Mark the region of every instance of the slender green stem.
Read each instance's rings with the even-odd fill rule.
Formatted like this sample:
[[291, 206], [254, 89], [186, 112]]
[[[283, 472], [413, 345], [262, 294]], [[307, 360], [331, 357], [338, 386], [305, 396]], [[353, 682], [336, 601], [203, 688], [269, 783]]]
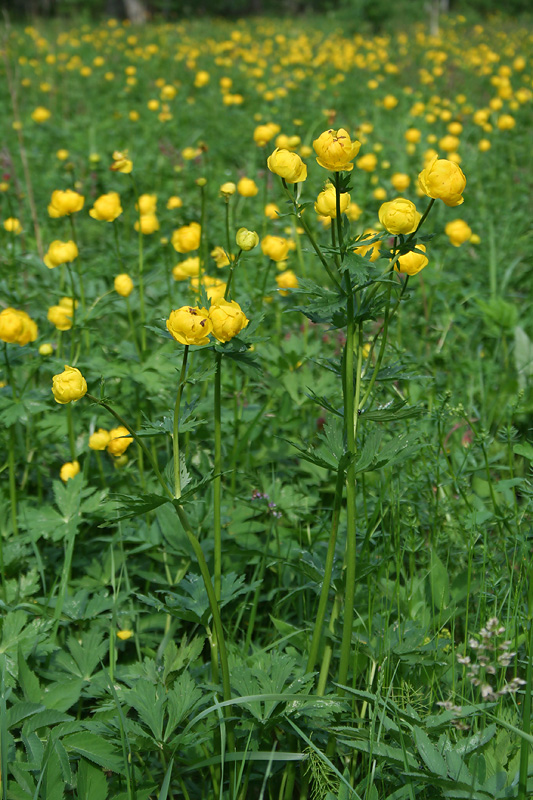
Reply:
[[71, 404], [67, 404], [67, 414], [68, 434], [70, 455], [73, 462], [76, 458], [76, 452], [75, 437], [73, 421], [73, 416]]
[[213, 482], [214, 494], [214, 584], [217, 601], [220, 601], [221, 583], [221, 555], [222, 551], [221, 536], [221, 471], [222, 467], [221, 446], [221, 370], [222, 354], [217, 352], [215, 356], [216, 360], [216, 365], [214, 389], [214, 432], [215, 436], [214, 451], [214, 478]]
[[331, 528], [324, 570], [324, 574], [311, 644], [309, 650], [306, 672], [313, 671], [318, 658], [319, 649], [322, 637], [322, 633], [330, 588], [340, 514], [345, 476], [343, 468], [339, 467], [337, 472]]
[[9, 445], [8, 458], [9, 480], [9, 484], [11, 511], [11, 516], [13, 532], [14, 536], [18, 536], [17, 501], [16, 474], [15, 473], [15, 425], [11, 424], [9, 431]]
[[[330, 641], [326, 641], [319, 676], [317, 687], [317, 695], [322, 697], [325, 693], [333, 651], [333, 643]], [[337, 594], [335, 597], [328, 627], [329, 634], [332, 636], [335, 630], [335, 625], [340, 612], [341, 604], [341, 597]]]
[[173, 427], [173, 456], [174, 478], [174, 497], [178, 500], [181, 496], [180, 458], [179, 437], [179, 419], [181, 399], [186, 376], [187, 362], [189, 350], [189, 345], [185, 345], [181, 370], [176, 397], [174, 412]]
[[[531, 700], [532, 684], [533, 662], [533, 610], [532, 606], [533, 594], [533, 590], [530, 584], [528, 603], [529, 639], [526, 654], [527, 659], [526, 678], [526, 683], [524, 688], [522, 716], [522, 731], [529, 736], [531, 733]], [[518, 800], [526, 800], [527, 796], [527, 786], [529, 755], [531, 747], [530, 742], [522, 737], [520, 750]], [[530, 570], [529, 581], [530, 583], [533, 577], [533, 572]]]
[[236, 256], [235, 260], [231, 262], [231, 255], [230, 258], [230, 272], [228, 278], [224, 295], [224, 299], [229, 298], [230, 294], [230, 289], [234, 273], [237, 266], [241, 257], [243, 251], [240, 249]]
[[[358, 405], [359, 410], [363, 408], [370, 395], [380, 369], [385, 351], [388, 335], [388, 326], [393, 312], [389, 313], [390, 296], [392, 287], [389, 283], [387, 301], [385, 308], [385, 315], [382, 333], [382, 337], [379, 351], [370, 381]], [[398, 302], [394, 309], [395, 310], [398, 306]]]
[[144, 284], [144, 263], [143, 236], [141, 222], [141, 215], [138, 190], [135, 180], [132, 173], [129, 174], [131, 179], [137, 206], [139, 211], [138, 230], [138, 273], [139, 295], [140, 325], [141, 323], [141, 351], [143, 354], [146, 349], [146, 335], [145, 322], [146, 318], [145, 309]]
[[18, 403], [18, 395], [16, 383], [9, 359], [7, 343], [4, 341], [4, 354], [6, 370], [8, 381], [9, 386], [11, 387], [13, 398]]
[[207, 241], [205, 231], [206, 209], [206, 201], [205, 184], [201, 178], [200, 181], [201, 204], [200, 227], [199, 258], [199, 272], [198, 276], [199, 282], [199, 289], [201, 289], [203, 272], [205, 272], [206, 262], [205, 246]]
[[[341, 179], [340, 172], [335, 172], [336, 205], [336, 216], [335, 221], [340, 252], [341, 263], [344, 257], [344, 247], [343, 232], [341, 206], [341, 190], [340, 192]], [[332, 228], [333, 226], [333, 219], [332, 221]]]
[[[86, 308], [86, 303], [84, 287], [81, 269], [81, 262], [79, 254], [76, 263], [79, 283], [80, 293], [80, 300], [83, 313], [85, 314]], [[78, 244], [74, 219], [72, 215], [69, 215], [70, 226], [73, 240], [78, 248]]]
[[260, 595], [265, 571], [268, 552], [272, 535], [273, 523], [271, 522], [269, 526], [268, 533], [258, 572], [256, 578], [258, 584], [255, 590], [249, 619], [244, 647], [245, 654], [248, 653], [250, 648], [256, 619]]

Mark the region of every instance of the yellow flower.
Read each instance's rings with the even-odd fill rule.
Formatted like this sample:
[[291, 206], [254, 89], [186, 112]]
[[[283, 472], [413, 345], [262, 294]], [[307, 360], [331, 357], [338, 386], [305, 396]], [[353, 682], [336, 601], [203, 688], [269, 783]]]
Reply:
[[66, 331], [71, 329], [73, 312], [72, 307], [70, 309], [64, 305], [59, 304], [49, 307], [47, 315], [47, 319], [60, 331]]
[[275, 123], [270, 122], [265, 124], [260, 125], [255, 128], [253, 136], [254, 142], [259, 146], [265, 146], [280, 130], [280, 126]]
[[261, 247], [263, 254], [267, 256], [274, 261], [279, 262], [284, 261], [287, 259], [290, 243], [287, 239], [278, 236], [266, 235], [261, 242]]
[[259, 190], [254, 180], [246, 177], [242, 177], [239, 181], [237, 185], [237, 190], [240, 195], [244, 197], [251, 197], [256, 196]]
[[42, 123], [46, 121], [50, 118], [51, 114], [49, 110], [41, 106], [39, 106], [32, 111], [31, 117], [35, 123]]
[[236, 301], [230, 302], [222, 298], [213, 301], [209, 310], [209, 317], [213, 327], [212, 332], [217, 341], [226, 342], [239, 334], [241, 330], [247, 326], [249, 321]]
[[172, 273], [174, 280], [179, 281], [186, 280], [191, 277], [197, 276], [199, 274], [200, 266], [200, 260], [198, 256], [194, 257], [190, 257], [179, 263], [172, 269]]
[[156, 215], [152, 213], [148, 214], [142, 214], [139, 219], [134, 223], [134, 227], [137, 232], [140, 228], [142, 233], [145, 235], [151, 234], [157, 231], [160, 227], [158, 219]]
[[94, 203], [93, 207], [89, 212], [91, 217], [99, 221], [104, 221], [113, 222], [123, 211], [120, 202], [120, 195], [116, 192], [110, 192], [100, 196]]
[[397, 98], [393, 95], [387, 94], [383, 99], [383, 105], [385, 109], [389, 110], [393, 109], [397, 106], [398, 102]]
[[36, 340], [38, 334], [38, 330], [35, 323], [26, 312], [9, 307], [0, 312], [0, 340], [7, 343], [18, 344], [23, 347], [28, 343]]
[[121, 630], [117, 632], [117, 636], [120, 640], [125, 641], [133, 637], [134, 636], [134, 632], [132, 630], [126, 629], [125, 630]]
[[74, 241], [63, 242], [59, 240], [55, 240], [49, 245], [48, 252], [44, 255], [43, 260], [46, 266], [51, 269], [65, 263], [72, 262], [79, 254], [78, 249]]
[[243, 227], [237, 231], [236, 238], [236, 242], [240, 249], [244, 251], [249, 251], [256, 247], [259, 243], [259, 236], [255, 231], [251, 231]]
[[139, 196], [138, 201], [134, 207], [139, 211], [141, 216], [144, 215], [155, 214], [157, 205], [157, 195], [153, 194], [143, 194]]
[[217, 267], [222, 268], [229, 265], [230, 261], [226, 252], [223, 247], [217, 246], [211, 251], [211, 255], [215, 261]]
[[284, 296], [288, 295], [290, 293], [284, 290], [298, 287], [298, 280], [296, 274], [291, 270], [287, 270], [276, 275], [276, 282], [280, 290], [280, 294]]
[[194, 83], [195, 87], [200, 88], [208, 84], [211, 77], [208, 72], [204, 70], [200, 70], [195, 77]]
[[109, 430], [109, 440], [106, 446], [106, 449], [109, 454], [113, 456], [121, 456], [133, 441], [133, 438], [126, 427], [122, 426], [117, 426], [119, 427]]
[[226, 198], [234, 194], [237, 189], [236, 183], [231, 182], [226, 182], [220, 186], [220, 194]]
[[352, 142], [350, 136], [346, 130], [342, 128], [337, 130], [330, 129], [322, 133], [313, 143], [313, 147], [317, 155], [317, 163], [321, 166], [332, 171], [351, 171], [353, 167], [352, 161], [358, 153], [361, 145], [359, 141]]
[[445, 232], [453, 246], [458, 247], [465, 242], [469, 241], [472, 235], [472, 231], [466, 222], [460, 219], [455, 219], [455, 220], [448, 222], [445, 228]]
[[131, 160], [127, 158], [127, 151], [122, 152], [120, 151], [114, 151], [112, 155], [113, 161], [109, 170], [116, 171], [126, 174], [131, 173], [133, 168], [133, 164]]
[[166, 323], [167, 328], [173, 337], [180, 343], [186, 345], [203, 345], [208, 343], [208, 338], [213, 329], [213, 325], [205, 308], [195, 308], [188, 306], [184, 306], [179, 309], [171, 311], [170, 315]]
[[172, 196], [168, 199], [166, 207], [168, 210], [172, 210], [180, 208], [183, 206], [183, 202], [180, 197], [176, 196]]
[[104, 429], [100, 428], [92, 434], [89, 438], [89, 445], [90, 449], [98, 451], [102, 451], [106, 449], [109, 443], [110, 439], [110, 432]]
[[410, 183], [410, 178], [407, 174], [403, 173], [394, 173], [391, 177], [391, 183], [395, 190], [399, 192], [405, 191], [409, 187]]
[[267, 160], [267, 165], [270, 171], [284, 179], [286, 182], [291, 184], [304, 181], [307, 177], [307, 167], [298, 154], [285, 149], [276, 148]]
[[436, 155], [418, 176], [418, 183], [422, 192], [429, 197], [435, 199], [441, 199], [448, 207], [454, 207], [464, 202], [462, 195], [466, 185], [466, 179], [460, 167], [454, 162], [444, 159], [438, 159]]
[[68, 189], [64, 191], [60, 190], [55, 190], [52, 194], [48, 210], [49, 216], [53, 218], [58, 218], [64, 216], [70, 215], [79, 211], [83, 208], [85, 199], [84, 196], [73, 190]]
[[507, 130], [511, 130], [515, 126], [516, 122], [512, 116], [508, 114], [503, 114], [498, 117], [497, 122], [497, 126], [499, 130], [503, 131]]
[[39, 347], [38, 351], [41, 356], [46, 357], [52, 355], [54, 351], [54, 349], [51, 343], [44, 343], [39, 346]]
[[[371, 252], [370, 262], [374, 262], [379, 258], [380, 250], [382, 243], [380, 240], [371, 244], [366, 244], [364, 243], [354, 248], [354, 252], [364, 257], [370, 250]], [[369, 239], [377, 235], [377, 231], [373, 229], [366, 229], [364, 232], [365, 237]]]
[[350, 221], [357, 221], [362, 213], [362, 209], [354, 202], [350, 202], [345, 212], [347, 216]]
[[20, 222], [16, 217], [10, 217], [3, 221], [3, 228], [8, 232], [11, 232], [17, 235], [22, 232], [22, 226]]
[[396, 198], [396, 199], [382, 204], [378, 213], [379, 220], [386, 230], [393, 235], [408, 234], [416, 230], [422, 215], [417, 210], [415, 204], [404, 198]]
[[421, 131], [416, 128], [410, 128], [405, 132], [404, 137], [407, 142], [412, 144], [416, 144], [420, 141], [421, 137]]
[[274, 203], [268, 203], [264, 209], [264, 213], [267, 218], [273, 220], [278, 218], [279, 212], [279, 207]]
[[173, 232], [171, 240], [174, 248], [178, 253], [185, 253], [199, 248], [201, 235], [201, 228], [200, 224], [196, 222], [193, 222], [188, 225], [183, 226]]
[[[394, 266], [396, 271], [410, 275], [415, 275], [425, 267], [428, 262], [428, 258], [423, 254], [410, 251], [410, 252], [400, 257]], [[425, 254], [426, 248], [424, 244], [417, 245], [417, 250], [422, 250]]]
[[358, 169], [368, 172], [372, 172], [376, 169], [378, 161], [377, 156], [373, 153], [367, 153], [362, 156], [357, 160], [356, 165]]
[[[317, 214], [335, 219], [337, 215], [336, 208], [336, 189], [332, 184], [328, 184], [324, 190], [320, 192], [314, 205], [314, 208]], [[340, 207], [341, 213], [344, 213], [347, 209], [350, 203], [350, 195], [347, 193], [341, 193], [340, 198]]]
[[126, 273], [123, 273], [116, 276], [114, 280], [114, 289], [120, 296], [124, 297], [128, 297], [133, 290], [134, 286], [133, 282], [130, 276]]
[[52, 390], [56, 403], [65, 404], [81, 399], [87, 392], [87, 384], [79, 369], [66, 365], [63, 373], [53, 376], [53, 383]]
[[65, 161], [69, 156], [69, 151], [65, 149], [61, 148], [63, 149], [59, 149], [56, 153], [56, 157], [61, 161]]
[[77, 460], [72, 462], [67, 462], [61, 467], [60, 472], [60, 479], [66, 483], [69, 479], [74, 478], [80, 471], [80, 465]]
[[[208, 299], [212, 302], [225, 296], [227, 284], [222, 280], [205, 274], [202, 279], [202, 285], [205, 289]], [[190, 283], [190, 285], [194, 292], [198, 293], [200, 288], [200, 282], [199, 277], [192, 277]]]

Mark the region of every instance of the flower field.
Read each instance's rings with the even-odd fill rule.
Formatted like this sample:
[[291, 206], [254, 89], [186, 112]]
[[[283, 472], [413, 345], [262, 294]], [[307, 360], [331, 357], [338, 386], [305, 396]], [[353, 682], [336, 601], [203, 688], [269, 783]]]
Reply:
[[439, 36], [416, 24], [382, 35], [360, 32], [355, 21], [331, 15], [290, 20], [264, 19], [154, 22], [138, 27], [113, 19], [75, 25], [53, 20], [3, 25], [0, 91], [4, 111], [0, 157], [0, 487], [0, 800], [307, 800], [490, 800], [533, 797], [531, 702], [533, 654], [532, 483], [533, 369], [532, 234], [533, 25], [500, 17], [482, 22], [455, 15], [442, 19]]

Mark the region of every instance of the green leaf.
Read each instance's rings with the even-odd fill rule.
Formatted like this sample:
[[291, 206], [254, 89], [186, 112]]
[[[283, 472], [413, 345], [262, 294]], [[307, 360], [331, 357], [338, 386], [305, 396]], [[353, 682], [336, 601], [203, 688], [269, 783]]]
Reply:
[[514, 352], [516, 369], [518, 376], [519, 389], [524, 391], [533, 375], [533, 344], [523, 328], [516, 326], [514, 330], [515, 336], [515, 347]]
[[106, 800], [108, 792], [107, 781], [102, 769], [95, 766], [84, 758], [80, 758], [77, 774], [77, 790], [78, 800]]
[[39, 703], [41, 699], [41, 690], [38, 678], [29, 668], [22, 653], [22, 650], [19, 646], [18, 653], [18, 677], [20, 686], [26, 700], [35, 703]]
[[65, 680], [55, 683], [49, 684], [45, 692], [43, 693], [42, 702], [47, 708], [65, 712], [75, 704], [79, 699], [84, 682], [81, 678], [74, 678], [69, 680]]
[[166, 703], [166, 698], [160, 686], [156, 687], [147, 679], [142, 678], [137, 681], [132, 689], [126, 694], [125, 699], [126, 703], [135, 709], [139, 716], [140, 721], [150, 729], [155, 741], [159, 743], [162, 741], [163, 719], [163, 710]]
[[42, 772], [40, 777], [41, 785], [41, 790], [39, 796], [42, 800], [63, 800], [65, 785], [63, 779], [60, 762], [52, 737], [50, 736], [45, 750], [43, 756]]
[[419, 753], [422, 759], [430, 771], [434, 774], [443, 777], [447, 777], [447, 767], [446, 762], [443, 756], [429, 738], [425, 731], [418, 726], [414, 726], [412, 731], [414, 740]]
[[164, 735], [164, 741], [168, 741], [169, 738], [178, 725], [182, 723], [186, 717], [191, 713], [198, 704], [202, 698], [202, 693], [188, 673], [183, 673], [176, 681], [172, 689], [168, 694], [168, 703], [167, 707], [168, 719]]
[[526, 458], [531, 461], [533, 461], [533, 445], [528, 443], [523, 444], [517, 444], [513, 446], [513, 452]]
[[[151, 493], [134, 496], [116, 493], [110, 498], [119, 502], [118, 512], [123, 512], [119, 516], [114, 518], [114, 522], [124, 519], [131, 519], [149, 512], [170, 501], [170, 497]], [[107, 527], [109, 522], [105, 521], [99, 527]]]
[[431, 554], [430, 581], [431, 591], [434, 604], [439, 611], [449, 606], [450, 598], [449, 577], [446, 568], [436, 553], [433, 550]]
[[203, 649], [205, 638], [201, 636], [196, 636], [188, 643], [185, 634], [178, 648], [174, 641], [170, 640], [164, 652], [163, 659], [164, 667], [163, 680], [164, 684], [172, 673], [179, 671], [198, 659]]
[[124, 767], [123, 761], [111, 741], [105, 739], [101, 736], [86, 731], [65, 736], [62, 741], [67, 751], [73, 751], [102, 767], [103, 769], [118, 773], [124, 773]]

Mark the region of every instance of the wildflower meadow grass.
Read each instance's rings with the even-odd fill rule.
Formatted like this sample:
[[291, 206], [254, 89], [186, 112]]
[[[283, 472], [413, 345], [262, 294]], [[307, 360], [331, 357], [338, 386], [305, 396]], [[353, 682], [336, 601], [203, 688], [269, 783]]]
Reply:
[[157, 21], [138, 27], [111, 18], [92, 23], [55, 20], [3, 25], [0, 91], [3, 113], [0, 183], [0, 466], [0, 800], [83, 800], [406, 800], [530, 798], [533, 794], [531, 695], [533, 654], [532, 485], [533, 364], [532, 233], [533, 24], [445, 16], [438, 36], [414, 23], [380, 35], [359, 31], [354, 21], [332, 15], [286, 19]]

